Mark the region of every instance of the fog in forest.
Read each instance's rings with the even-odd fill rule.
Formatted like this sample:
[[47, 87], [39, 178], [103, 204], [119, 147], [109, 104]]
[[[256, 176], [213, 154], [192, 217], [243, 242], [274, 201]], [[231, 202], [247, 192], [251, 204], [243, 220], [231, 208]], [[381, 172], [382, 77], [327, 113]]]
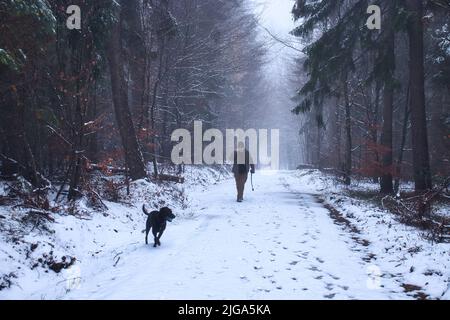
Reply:
[[300, 47], [299, 43], [289, 34], [295, 26], [291, 12], [294, 4], [293, 0], [248, 0], [259, 22], [258, 30], [260, 39], [264, 42], [267, 50], [263, 70], [263, 85], [260, 93], [262, 97], [262, 105], [258, 107], [259, 112], [253, 115], [261, 128], [271, 128], [280, 130], [280, 169], [295, 169], [303, 160], [299, 134], [301, 118], [290, 111], [294, 108], [294, 103], [291, 99], [294, 95], [298, 85], [294, 75], [295, 65], [295, 59], [299, 52], [288, 46]]

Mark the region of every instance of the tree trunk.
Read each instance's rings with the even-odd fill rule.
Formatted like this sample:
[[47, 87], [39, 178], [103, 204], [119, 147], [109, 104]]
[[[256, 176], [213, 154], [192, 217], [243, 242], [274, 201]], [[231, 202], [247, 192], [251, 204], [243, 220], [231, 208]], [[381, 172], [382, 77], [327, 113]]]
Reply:
[[[98, 134], [96, 129], [95, 131], [89, 134], [88, 145], [88, 157], [89, 161], [94, 162], [98, 162], [98, 157], [97, 159], [98, 151]], [[89, 108], [89, 118], [92, 119], [97, 119], [98, 114], [99, 114], [98, 110], [97, 97], [98, 93], [97, 86], [97, 81], [94, 81], [94, 86], [92, 94], [92, 99], [93, 99], [92, 103]]]
[[146, 53], [145, 42], [143, 33], [142, 16], [141, 12], [142, 8], [140, 0], [129, 0], [121, 2], [123, 13], [122, 12], [123, 19], [127, 26], [126, 38], [129, 48], [129, 70], [131, 83], [130, 84], [130, 106], [131, 112], [135, 117], [143, 112], [143, 100], [145, 84], [145, 57]]
[[84, 129], [84, 99], [81, 99], [82, 95], [80, 81], [82, 71], [83, 49], [84, 44], [83, 41], [77, 41], [72, 52], [72, 56], [75, 61], [76, 66], [73, 72], [73, 76], [77, 78], [76, 85], [75, 111], [73, 123], [74, 123], [73, 134], [73, 148], [72, 153], [73, 169], [69, 185], [68, 201], [75, 200], [81, 196], [81, 193], [79, 187], [82, 171], [82, 164]]
[[320, 124], [317, 123], [317, 159], [317, 166], [319, 170], [322, 169], [321, 156], [321, 128]]
[[[378, 80], [375, 87], [375, 103], [374, 109], [372, 113], [371, 134], [371, 138], [374, 146], [378, 145], [378, 119], [379, 115], [380, 95], [380, 86]], [[378, 150], [374, 147], [374, 159], [376, 163], [379, 163], [379, 154]], [[379, 183], [379, 177], [374, 175], [373, 179], [373, 183]]]
[[380, 182], [381, 192], [387, 194], [393, 193], [392, 163], [393, 161], [393, 113], [394, 91], [395, 54], [395, 34], [392, 26], [388, 26], [389, 29], [384, 32], [387, 32], [384, 45], [385, 45], [384, 61], [386, 65], [386, 72], [384, 81], [383, 98], [383, 121], [381, 139], [381, 145], [383, 146], [382, 155], [382, 173]]
[[411, 92], [410, 107], [412, 131], [413, 167], [415, 186], [415, 191], [423, 191], [432, 188], [427, 135], [426, 113], [425, 106], [424, 73], [424, 47], [422, 18], [423, 14], [423, 7], [422, 0], [406, 0], [407, 7], [411, 14], [408, 23], [409, 51], [409, 65]]
[[339, 98], [336, 102], [337, 109], [335, 114], [336, 116], [336, 153], [337, 159], [336, 157], [337, 169], [341, 170], [342, 165], [341, 156], [341, 110], [340, 101]]
[[345, 181], [343, 182], [347, 185], [351, 184], [352, 159], [352, 145], [351, 122], [351, 108], [349, 98], [348, 86], [347, 77], [345, 77], [344, 82], [344, 92], [345, 114], [345, 133], [346, 137], [345, 154], [345, 162], [344, 175]]
[[403, 160], [404, 149], [405, 147], [407, 134], [408, 132], [409, 114], [410, 114], [409, 110], [410, 98], [410, 85], [408, 84], [407, 90], [406, 101], [404, 109], [404, 115], [402, 129], [402, 136], [400, 145], [399, 149], [398, 158], [396, 164], [397, 177], [396, 177], [394, 185], [394, 191], [398, 193], [400, 183], [401, 169], [402, 164]]
[[[68, 197], [68, 201], [75, 200], [81, 196], [79, 188], [79, 184], [82, 172], [82, 158], [83, 140], [84, 134], [83, 115], [84, 113], [82, 109], [80, 98], [81, 93], [80, 90], [80, 84], [78, 79], [77, 84], [77, 93], [75, 113], [75, 127], [73, 148], [72, 152], [73, 154], [72, 158], [73, 164], [73, 171], [70, 180]], [[81, 65], [79, 69], [81, 72]]]
[[130, 179], [135, 180], [146, 177], [146, 173], [143, 159], [137, 139], [129, 107], [128, 100], [127, 84], [125, 78], [121, 41], [121, 18], [114, 25], [112, 29], [108, 47], [108, 57], [111, 79], [112, 97], [116, 120], [119, 130], [125, 154], [125, 160], [130, 172]]

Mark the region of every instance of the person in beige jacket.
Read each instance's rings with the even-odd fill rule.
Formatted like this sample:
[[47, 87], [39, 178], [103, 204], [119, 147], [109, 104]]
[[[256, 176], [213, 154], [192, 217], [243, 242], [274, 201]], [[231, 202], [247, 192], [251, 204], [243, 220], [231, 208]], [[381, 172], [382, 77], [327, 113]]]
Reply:
[[248, 178], [249, 170], [252, 174], [255, 173], [255, 166], [252, 158], [249, 152], [245, 147], [244, 142], [239, 142], [237, 150], [234, 151], [233, 165], [232, 170], [236, 182], [237, 194], [237, 202], [243, 202], [243, 196], [244, 192], [245, 184]]

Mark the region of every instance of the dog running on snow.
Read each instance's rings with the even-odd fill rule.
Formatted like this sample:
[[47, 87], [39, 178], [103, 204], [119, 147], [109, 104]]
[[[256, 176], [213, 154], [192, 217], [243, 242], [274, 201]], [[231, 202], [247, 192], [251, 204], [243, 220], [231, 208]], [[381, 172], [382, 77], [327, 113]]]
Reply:
[[143, 212], [147, 215], [145, 243], [148, 244], [148, 234], [152, 228], [152, 233], [154, 237], [154, 247], [161, 245], [160, 239], [166, 228], [167, 221], [171, 222], [176, 216], [172, 213], [172, 210], [167, 207], [163, 207], [158, 211], [153, 211], [149, 213], [146, 209], [144, 204], [142, 207]]

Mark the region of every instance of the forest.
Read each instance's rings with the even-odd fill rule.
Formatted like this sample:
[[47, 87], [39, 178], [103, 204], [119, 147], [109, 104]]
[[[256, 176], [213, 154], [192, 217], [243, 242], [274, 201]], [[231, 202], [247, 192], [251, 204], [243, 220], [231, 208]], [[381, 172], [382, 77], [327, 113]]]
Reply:
[[[0, 0], [0, 299], [278, 299], [450, 299], [450, 46], [450, 0], [26, 0]], [[250, 142], [249, 132], [278, 132], [270, 137], [270, 148], [258, 145], [254, 163], [237, 164], [238, 140], [234, 157], [227, 155], [227, 163], [197, 161], [195, 148], [211, 150], [210, 142], [225, 148], [219, 138], [229, 130], [241, 130]], [[149, 233], [151, 214], [169, 209], [173, 213], [161, 243], [155, 234], [154, 248], [142, 242]], [[173, 160], [181, 128], [192, 140], [187, 162]], [[261, 160], [261, 152], [278, 154], [276, 165]], [[159, 280], [150, 277], [166, 270]]]
[[255, 40], [256, 20], [239, 1], [142, 1], [123, 1], [119, 7], [116, 1], [77, 1], [83, 15], [83, 28], [70, 30], [66, 26], [66, 10], [72, 1], [1, 1], [1, 43], [2, 141], [1, 143], [3, 176], [20, 174], [37, 189], [45, 189], [53, 179], [69, 184], [68, 199], [75, 199], [82, 194], [88, 168], [126, 167], [131, 181], [147, 177], [146, 164], [151, 161], [153, 174], [158, 176], [158, 162], [170, 161], [170, 134], [176, 128], [191, 128], [193, 120], [203, 120], [206, 126], [225, 129], [232, 120], [244, 125], [246, 108], [236, 108], [258, 100], [257, 92], [264, 49], [263, 44]]
[[341, 173], [346, 184], [350, 184], [352, 174], [372, 177], [380, 183], [380, 192], [388, 194], [398, 191], [401, 178], [414, 181], [416, 191], [429, 190], [435, 184], [448, 183], [449, 169], [449, 90], [450, 78], [449, 1], [378, 1], [383, 17], [381, 32], [375, 32], [366, 27], [368, 1], [297, 1], [293, 10], [294, 17], [304, 22], [291, 32], [306, 45], [303, 51], [305, 55], [298, 59], [298, 77], [302, 84], [296, 96], [297, 105], [294, 111], [298, 114], [305, 114], [302, 130], [306, 155], [305, 161], [318, 167], [333, 168]]

